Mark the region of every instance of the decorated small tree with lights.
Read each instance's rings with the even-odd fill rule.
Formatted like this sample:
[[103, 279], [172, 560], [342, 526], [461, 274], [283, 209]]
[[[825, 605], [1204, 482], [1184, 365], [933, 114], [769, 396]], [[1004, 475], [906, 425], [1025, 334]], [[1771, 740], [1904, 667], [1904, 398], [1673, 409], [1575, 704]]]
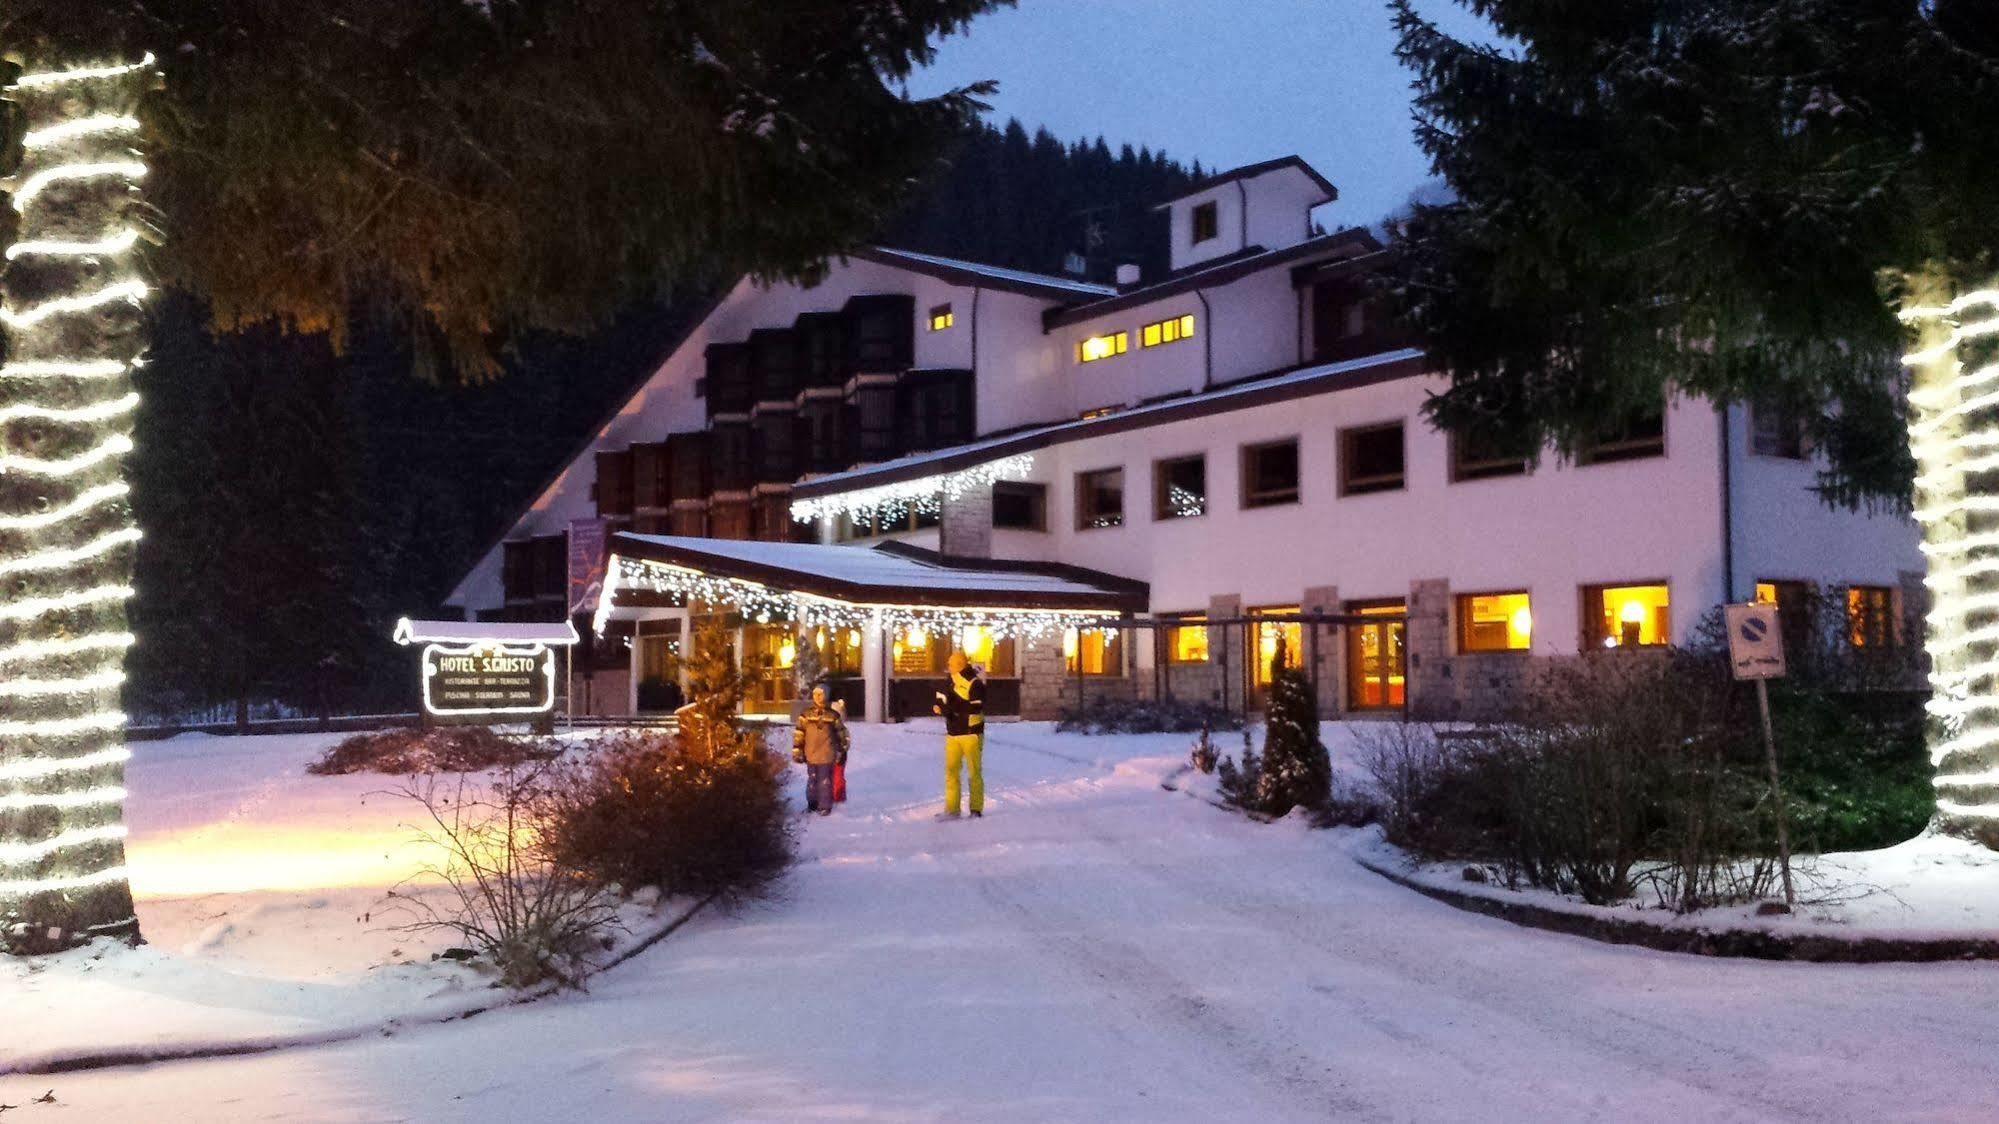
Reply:
[[1285, 648], [1280, 641], [1273, 658], [1267, 694], [1264, 745], [1260, 755], [1250, 749], [1247, 736], [1240, 764], [1223, 759], [1217, 775], [1224, 798], [1239, 806], [1266, 815], [1281, 816], [1296, 808], [1323, 810], [1331, 800], [1331, 766], [1329, 754], [1321, 739], [1315, 692], [1309, 680], [1297, 670], [1286, 666]]
[[1455, 198], [1417, 208], [1397, 226], [1391, 296], [1451, 382], [1427, 407], [1434, 421], [1485, 440], [1531, 449], [1545, 439], [1572, 453], [1602, 433], [1607, 420], [1658, 409], [1670, 392], [1754, 404], [1794, 423], [1824, 460], [1818, 487], [1827, 503], [1902, 507], [1914, 496], [1929, 563], [1932, 745], [1940, 824], [1999, 846], [1999, 633], [1989, 621], [1999, 590], [1999, 290], [1999, 174], [1999, 33], [1989, 0], [1779, 0], [1689, 3], [1657, 0], [1585, 5], [1547, 0], [1460, 0], [1509, 40], [1502, 48], [1461, 42], [1443, 33], [1406, 0], [1394, 0], [1401, 58], [1416, 73], [1418, 138]]
[[0, 379], [0, 951], [37, 953], [100, 935], [137, 936], [122, 857], [123, 716], [118, 709], [134, 532], [121, 471], [135, 405], [128, 384], [143, 343], [138, 247], [167, 231], [146, 272], [200, 294], [222, 330], [275, 321], [345, 346], [356, 309], [387, 309], [405, 318], [423, 369], [477, 378], [497, 373], [499, 341], [517, 329], [590, 330], [624, 305], [743, 274], [802, 277], [873, 235], [976, 112], [984, 85], [913, 100], [895, 82], [994, 0], [864, 0], [809, 6], [766, 0], [689, 7], [620, 0], [576, 6], [445, 0], [351, 6], [343, 20], [281, 0], [8, 0], [0, 9], [7, 134], [0, 161], [11, 216], [0, 307], [8, 344]]

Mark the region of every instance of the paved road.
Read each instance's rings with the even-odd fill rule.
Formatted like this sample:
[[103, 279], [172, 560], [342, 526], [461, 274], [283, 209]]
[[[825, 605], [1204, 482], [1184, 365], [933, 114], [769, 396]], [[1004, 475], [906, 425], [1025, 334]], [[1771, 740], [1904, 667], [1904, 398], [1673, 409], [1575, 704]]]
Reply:
[[[987, 752], [992, 806], [982, 822], [934, 823], [934, 737], [916, 729], [865, 737], [852, 772], [854, 800], [836, 817], [806, 824], [805, 860], [784, 901], [733, 916], [709, 916], [577, 998], [338, 1047], [0, 1085], [0, 1104], [55, 1089], [63, 1107], [7, 1113], [7, 1124], [59, 1119], [700, 1120], [839, 1118], [989, 1120], [1775, 1120], [1999, 1120], [1999, 970], [1987, 965], [1823, 966], [1713, 961], [1595, 944], [1461, 913], [1387, 883], [1352, 864], [1338, 834], [1249, 824], [1157, 787], [1157, 763], [1098, 760], [1135, 744], [1054, 738], [1031, 728], [999, 728]], [[1183, 738], [1151, 741], [1154, 752], [1176, 751]]]

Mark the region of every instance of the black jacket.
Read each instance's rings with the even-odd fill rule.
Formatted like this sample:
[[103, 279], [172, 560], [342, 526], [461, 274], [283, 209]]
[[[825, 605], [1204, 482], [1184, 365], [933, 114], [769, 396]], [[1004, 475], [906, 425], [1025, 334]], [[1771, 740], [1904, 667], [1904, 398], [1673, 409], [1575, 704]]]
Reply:
[[945, 719], [947, 735], [958, 736], [982, 733], [986, 694], [986, 682], [969, 667], [962, 680], [956, 675], [947, 677], [946, 689], [937, 693], [938, 704]]

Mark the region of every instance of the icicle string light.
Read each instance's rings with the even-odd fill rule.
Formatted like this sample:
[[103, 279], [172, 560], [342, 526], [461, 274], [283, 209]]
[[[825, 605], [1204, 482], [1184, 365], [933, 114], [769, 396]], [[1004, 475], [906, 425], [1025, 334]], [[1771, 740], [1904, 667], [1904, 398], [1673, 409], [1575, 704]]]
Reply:
[[1034, 466], [1031, 455], [1019, 454], [961, 470], [829, 496], [794, 501], [790, 509], [794, 522], [809, 522], [825, 517], [846, 515], [864, 523], [892, 519], [911, 510], [926, 514], [939, 513], [942, 503], [955, 500], [972, 491], [991, 486], [995, 481], [1024, 479]]
[[[1915, 373], [1908, 432], [1917, 464], [1915, 517], [1922, 530], [1932, 605], [1925, 619], [1932, 697], [1926, 707], [1940, 729], [1930, 737], [1939, 812], [1948, 820], [1999, 819], [1999, 804], [1974, 799], [1999, 791], [1999, 697], [1999, 627], [1992, 615], [1999, 610], [1999, 496], [1984, 488], [1978, 474], [1999, 470], [1999, 388], [1999, 363], [1990, 362], [1990, 349], [1999, 337], [1999, 289], [1964, 293], [1947, 304], [1908, 308], [1901, 317], [1922, 335], [1919, 344], [1903, 361]], [[1973, 800], [1943, 799], [1944, 791], [1971, 795]], [[1980, 362], [1968, 363], [1968, 350], [1988, 353]]]

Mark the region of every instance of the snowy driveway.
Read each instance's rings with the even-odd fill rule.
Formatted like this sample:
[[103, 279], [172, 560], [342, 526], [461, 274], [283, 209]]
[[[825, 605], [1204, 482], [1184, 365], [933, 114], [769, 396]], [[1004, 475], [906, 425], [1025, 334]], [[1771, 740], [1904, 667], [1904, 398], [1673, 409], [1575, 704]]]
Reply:
[[[887, 732], [858, 728], [850, 805], [805, 827], [805, 859], [784, 901], [733, 916], [707, 915], [581, 996], [343, 1046], [74, 1076], [0, 1080], [9, 1124], [57, 1119], [534, 1120], [948, 1119], [952, 1120], [1653, 1119], [1999, 1119], [1999, 968], [1989, 965], [1845, 966], [1714, 961], [1596, 944], [1458, 912], [1361, 871], [1343, 852], [1346, 834], [1250, 824], [1157, 786], [1186, 738], [1060, 738], [1038, 726], [996, 727], [986, 753], [990, 801], [984, 821], [935, 823], [936, 733], [918, 726]], [[52, 1087], [61, 1107], [23, 1104]]]

